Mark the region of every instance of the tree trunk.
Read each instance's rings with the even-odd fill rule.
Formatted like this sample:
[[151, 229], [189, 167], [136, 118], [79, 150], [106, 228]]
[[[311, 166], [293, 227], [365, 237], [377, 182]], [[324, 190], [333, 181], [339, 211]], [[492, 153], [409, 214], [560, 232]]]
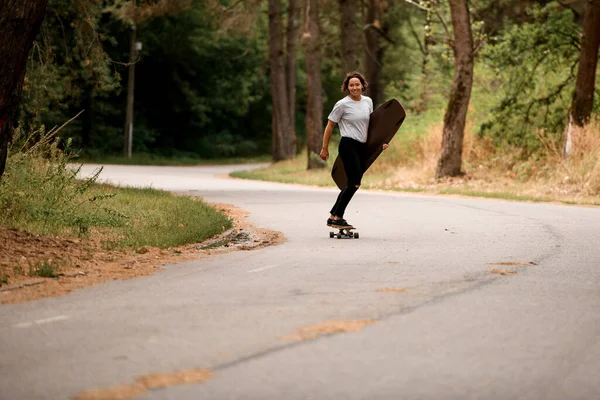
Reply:
[[583, 33], [575, 92], [572, 108], [573, 121], [580, 127], [584, 126], [589, 120], [591, 113], [593, 103], [598, 52], [600, 41], [600, 0], [589, 0], [585, 12]]
[[300, 5], [299, 0], [289, 0], [289, 5], [287, 29], [287, 52], [286, 75], [288, 102], [288, 110], [293, 128], [295, 133], [295, 116], [296, 94], [296, 46], [298, 38], [299, 27], [298, 26], [298, 20], [300, 12]]
[[283, 43], [282, 11], [281, 0], [269, 0], [269, 52], [271, 84], [272, 104], [272, 122], [273, 160], [278, 161], [288, 159], [294, 157], [295, 153], [295, 137], [290, 116], [285, 63], [285, 57]]
[[366, 45], [364, 59], [365, 77], [369, 84], [367, 94], [372, 99], [375, 106], [384, 102], [384, 88], [380, 78], [383, 66], [383, 58], [385, 50], [382, 44], [382, 36], [387, 34], [388, 29], [387, 24], [383, 22], [384, 12], [382, 5], [381, 0], [369, 0], [367, 6], [366, 27], [365, 33]]
[[307, 147], [307, 169], [325, 168], [326, 163], [321, 160], [319, 156], [320, 150], [322, 146], [323, 122], [323, 108], [322, 87], [321, 64], [320, 35], [318, 0], [305, 0], [304, 27], [303, 42], [305, 49], [305, 59], [307, 79], [306, 133]]
[[565, 144], [565, 155], [568, 156], [572, 149], [573, 142], [571, 124], [574, 123], [577, 127], [582, 127], [588, 123], [590, 118], [593, 105], [598, 52], [600, 41], [600, 0], [588, 0], [584, 15], [583, 37], [581, 43], [581, 48], [574, 96], [570, 111]]
[[473, 77], [473, 42], [467, 0], [449, 0], [455, 39], [454, 43], [455, 65], [455, 73], [449, 101], [444, 118], [443, 136], [441, 153], [438, 162], [436, 173], [436, 178], [461, 175], [463, 141], [466, 116], [470, 99]]
[[344, 74], [361, 69], [359, 60], [360, 48], [360, 41], [361, 33], [358, 26], [357, 16], [358, 4], [357, 0], [339, 0], [341, 19], [341, 52], [342, 64], [341, 66]]
[[47, 5], [47, 0], [1, 0], [0, 5], [0, 128], [0, 178], [3, 174], [5, 169], [9, 145], [12, 140], [12, 136], [15, 124], [17, 110], [19, 106], [26, 69], [26, 64], [34, 39], [38, 32], [43, 19]]

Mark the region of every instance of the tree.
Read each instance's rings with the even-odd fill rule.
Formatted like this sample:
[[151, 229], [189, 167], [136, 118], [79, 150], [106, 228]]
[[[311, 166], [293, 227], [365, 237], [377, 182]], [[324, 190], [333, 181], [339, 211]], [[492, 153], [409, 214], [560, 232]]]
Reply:
[[[412, 0], [405, 0], [406, 3], [418, 9], [422, 16], [417, 19], [422, 22], [422, 28], [417, 29], [413, 24], [411, 15], [408, 16], [407, 20], [411, 33], [415, 40], [422, 56], [421, 67], [421, 74], [417, 81], [419, 86], [415, 88], [414, 100], [415, 98], [414, 112], [418, 114], [427, 109], [432, 98], [432, 94], [437, 91], [431, 86], [435, 80], [436, 66], [441, 60], [445, 64], [446, 55], [440, 56], [440, 50], [443, 47], [437, 45], [450, 39], [451, 35], [445, 22], [442, 10], [438, 0], [420, 0], [418, 3]], [[444, 45], [442, 52], [447, 51]]]
[[287, 33], [287, 41], [286, 50], [287, 54], [286, 67], [286, 74], [288, 101], [288, 105], [291, 123], [293, 129], [295, 126], [296, 87], [296, 57], [297, 59], [296, 45], [298, 37], [298, 15], [300, 11], [300, 7], [299, 0], [289, 0], [288, 10]]
[[342, 71], [344, 75], [350, 72], [355, 71], [360, 69], [360, 61], [359, 57], [361, 45], [360, 39], [362, 35], [358, 25], [357, 16], [358, 4], [357, 0], [339, 0], [341, 20], [340, 35], [341, 47]]
[[0, 63], [0, 177], [4, 174], [8, 152], [8, 147], [11, 141], [16, 119], [16, 114], [20, 101], [26, 69], [28, 56], [43, 19], [47, 5], [47, 0], [1, 0], [0, 5], [0, 53], [2, 57]]
[[555, 2], [543, 7], [535, 6], [528, 10], [527, 15], [506, 24], [501, 34], [491, 40], [482, 50], [483, 65], [494, 75], [494, 89], [497, 99], [480, 126], [479, 134], [493, 140], [496, 145], [521, 148], [523, 158], [538, 150], [542, 145], [539, 139], [539, 132], [552, 136], [554, 140], [560, 140], [564, 135], [566, 117], [573, 98], [572, 89], [575, 83], [580, 47], [581, 33], [570, 9], [565, 7], [556, 7]]
[[167, 15], [173, 15], [188, 10], [192, 5], [191, 0], [154, 0], [137, 5], [137, 2], [118, 3], [114, 8], [113, 12], [130, 26], [130, 40], [129, 55], [128, 76], [127, 95], [126, 114], [124, 132], [124, 156], [131, 159], [133, 142], [134, 103], [135, 71], [135, 66], [139, 57], [136, 38], [137, 32], [137, 25], [151, 18]]
[[572, 135], [571, 124], [574, 123], [577, 127], [582, 127], [588, 123], [591, 115], [593, 104], [597, 63], [600, 40], [600, 0], [588, 0], [584, 15], [583, 37], [582, 36], [578, 70], [576, 80], [574, 96], [570, 111], [566, 137], [565, 154], [568, 155], [572, 147]]
[[[265, 74], [265, 65], [268, 61], [267, 42], [261, 43], [240, 25], [228, 25], [209, 10], [198, 0], [189, 11], [165, 18], [153, 18], [138, 25], [139, 40], [144, 43], [143, 57], [136, 67], [136, 136], [134, 144], [137, 150], [167, 155], [185, 154], [207, 158], [241, 156], [258, 152], [258, 140], [264, 150], [270, 151], [267, 147], [271, 142], [271, 116], [268, 78]], [[111, 54], [114, 59], [123, 58], [126, 51], [125, 40], [127, 34], [123, 24], [116, 24], [124, 41], [118, 53]], [[267, 31], [265, 14], [264, 21], [264, 38]], [[125, 104], [123, 95], [116, 102]], [[240, 4], [238, 14], [244, 14]]]
[[307, 80], [306, 89], [307, 93], [306, 118], [307, 164], [307, 169], [324, 168], [325, 164], [319, 157], [322, 142], [323, 124], [323, 106], [322, 85], [321, 62], [320, 35], [318, 0], [305, 0], [304, 25], [303, 42], [305, 49], [305, 59]]
[[433, 41], [432, 31], [434, 8], [437, 7], [437, 1], [425, 0], [425, 8], [424, 35], [423, 44], [421, 49], [423, 54], [422, 67], [422, 72], [423, 86], [420, 101], [420, 107], [425, 107], [429, 99], [429, 87], [428, 87], [430, 67], [430, 47]]
[[365, 32], [366, 45], [364, 55], [364, 62], [365, 76], [369, 84], [367, 93], [372, 99], [375, 106], [384, 102], [384, 86], [380, 79], [383, 66], [383, 59], [385, 52], [382, 39], [384, 39], [391, 43], [394, 43], [388, 36], [388, 25], [385, 19], [385, 7], [382, 0], [368, 0], [367, 5]]
[[268, 0], [269, 12], [269, 59], [271, 83], [272, 105], [272, 132], [273, 160], [277, 161], [289, 159], [295, 156], [296, 146], [296, 139], [293, 126], [293, 122], [289, 111], [290, 107], [286, 70], [283, 27], [282, 20], [282, 7], [281, 0]]
[[436, 178], [461, 175], [463, 142], [467, 110], [469, 104], [473, 79], [473, 42], [469, 12], [466, 0], [449, 0], [453, 28], [455, 39], [453, 45], [455, 60], [455, 72], [448, 105], [445, 113], [441, 153], [438, 161], [436, 173]]

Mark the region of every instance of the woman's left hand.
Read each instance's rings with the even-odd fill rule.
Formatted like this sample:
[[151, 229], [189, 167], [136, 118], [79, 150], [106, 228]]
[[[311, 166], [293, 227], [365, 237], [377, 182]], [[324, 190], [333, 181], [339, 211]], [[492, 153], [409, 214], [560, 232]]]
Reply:
[[388, 144], [383, 144], [383, 150], [385, 150], [390, 146]]

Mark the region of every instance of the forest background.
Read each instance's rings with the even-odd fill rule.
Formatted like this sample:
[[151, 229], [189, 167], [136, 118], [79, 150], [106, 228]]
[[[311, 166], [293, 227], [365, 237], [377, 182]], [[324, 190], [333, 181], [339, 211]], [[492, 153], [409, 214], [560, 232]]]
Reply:
[[[180, 163], [228, 157], [270, 156], [275, 161], [304, 157], [309, 168], [323, 167], [316, 159], [327, 113], [342, 96], [338, 87], [347, 71], [363, 71], [370, 82], [369, 94], [377, 105], [390, 98], [398, 98], [409, 114], [395, 145], [383, 158], [377, 177], [387, 176], [388, 187], [406, 176], [395, 174], [401, 168], [419, 166], [425, 175], [416, 183], [430, 181], [441, 149], [444, 112], [448, 107], [455, 70], [456, 44], [450, 2], [438, 0], [287, 0], [200, 0], [154, 1], [51, 0], [29, 57], [18, 116], [20, 138], [42, 127], [56, 127], [80, 114], [58, 133], [68, 139], [84, 160], [103, 160], [124, 154], [127, 110], [128, 76], [135, 66], [132, 154], [176, 158]], [[576, 185], [565, 190], [593, 196], [600, 192], [596, 117], [600, 104], [595, 95], [589, 120], [592, 127], [579, 134], [577, 166], [565, 163], [564, 152], [580, 57], [586, 4], [598, 8], [598, 1], [572, 0], [470, 0], [468, 6], [474, 64], [473, 87], [468, 109], [460, 173], [469, 176], [500, 171], [511, 180], [545, 179], [547, 183]]]

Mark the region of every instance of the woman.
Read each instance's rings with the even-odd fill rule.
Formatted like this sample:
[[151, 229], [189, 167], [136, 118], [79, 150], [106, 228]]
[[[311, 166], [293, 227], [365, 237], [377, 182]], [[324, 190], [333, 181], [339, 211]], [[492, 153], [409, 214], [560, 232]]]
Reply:
[[[334, 126], [339, 123], [340, 132], [342, 137], [340, 141], [338, 150], [348, 179], [346, 186], [341, 190], [327, 220], [327, 225], [336, 228], [348, 228], [353, 227], [343, 217], [348, 204], [360, 186], [365, 167], [365, 152], [370, 115], [373, 111], [373, 101], [368, 97], [361, 94], [366, 91], [368, 84], [363, 76], [357, 72], [352, 72], [347, 75], [342, 84], [341, 89], [347, 96], [336, 103], [328, 118], [328, 123], [323, 134], [323, 144], [320, 155], [321, 160], [327, 160], [329, 156], [328, 146]], [[386, 149], [388, 145], [384, 144], [382, 148]]]

